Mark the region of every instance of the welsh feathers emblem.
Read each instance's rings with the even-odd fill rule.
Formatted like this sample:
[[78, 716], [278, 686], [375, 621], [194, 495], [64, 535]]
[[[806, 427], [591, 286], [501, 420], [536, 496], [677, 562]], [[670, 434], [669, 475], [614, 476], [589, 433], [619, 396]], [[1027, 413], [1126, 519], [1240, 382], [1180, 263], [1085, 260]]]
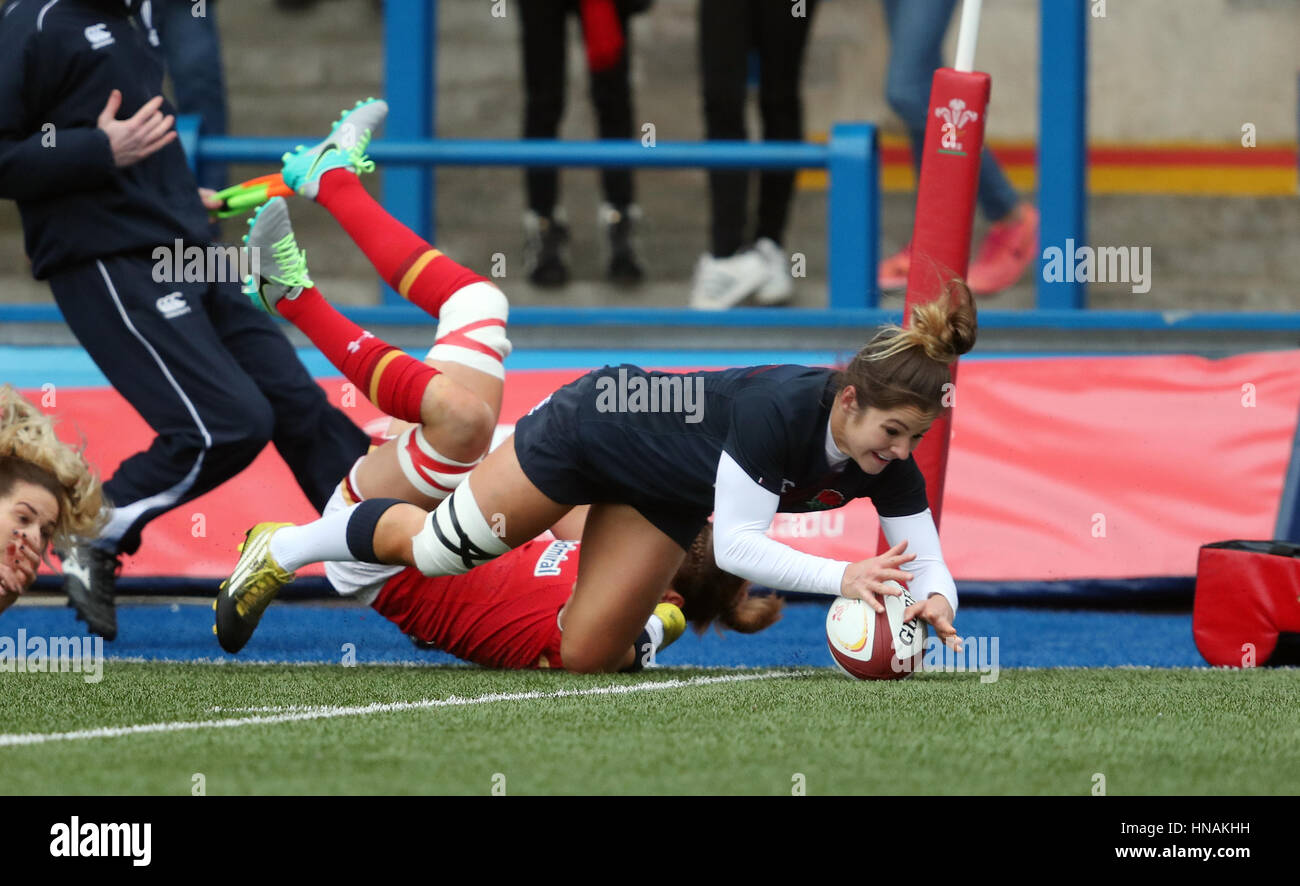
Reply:
[[961, 131], [967, 124], [976, 121], [979, 117], [978, 113], [967, 108], [963, 100], [956, 98], [950, 100], [947, 107], [940, 107], [935, 109], [935, 113], [943, 122], [941, 129], [941, 149], [953, 152], [964, 153], [960, 139]]

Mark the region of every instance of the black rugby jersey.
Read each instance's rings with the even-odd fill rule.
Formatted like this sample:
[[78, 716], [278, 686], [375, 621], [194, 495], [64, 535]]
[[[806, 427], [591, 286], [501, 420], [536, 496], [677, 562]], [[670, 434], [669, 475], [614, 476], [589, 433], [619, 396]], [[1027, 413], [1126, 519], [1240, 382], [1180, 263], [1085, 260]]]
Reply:
[[594, 371], [575, 383], [583, 459], [590, 470], [631, 498], [712, 512], [717, 463], [725, 450], [758, 485], [780, 496], [779, 512], [805, 512], [840, 507], [855, 498], [870, 497], [880, 516], [909, 516], [928, 508], [923, 476], [912, 458], [891, 461], [879, 475], [866, 474], [851, 459], [833, 470], [826, 459], [826, 432], [835, 392], [832, 369], [790, 365], [747, 367], [711, 372], [663, 373], [627, 365]]

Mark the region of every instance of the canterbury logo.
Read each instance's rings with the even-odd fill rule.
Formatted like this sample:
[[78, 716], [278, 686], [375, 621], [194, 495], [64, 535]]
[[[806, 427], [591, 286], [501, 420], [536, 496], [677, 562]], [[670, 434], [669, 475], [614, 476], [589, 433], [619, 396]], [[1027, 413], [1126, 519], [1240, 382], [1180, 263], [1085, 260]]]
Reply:
[[355, 353], [359, 351], [362, 342], [369, 338], [375, 337], [370, 332], [366, 331], [359, 337], [348, 343], [347, 347], [348, 353]]
[[182, 294], [178, 291], [161, 297], [156, 300], [156, 307], [165, 319], [172, 319], [190, 313], [191, 309], [186, 302]]
[[104, 23], [97, 23], [84, 29], [84, 34], [91, 46], [92, 50], [97, 50], [113, 44], [116, 41]]

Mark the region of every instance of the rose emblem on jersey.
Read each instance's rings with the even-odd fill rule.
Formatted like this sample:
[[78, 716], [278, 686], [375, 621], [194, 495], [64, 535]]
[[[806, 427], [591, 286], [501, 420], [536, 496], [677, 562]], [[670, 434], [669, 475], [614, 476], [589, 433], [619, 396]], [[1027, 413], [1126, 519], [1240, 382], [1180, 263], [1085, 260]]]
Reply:
[[807, 507], [812, 510], [832, 509], [842, 506], [845, 502], [845, 497], [841, 492], [831, 489], [823, 490], [813, 499], [806, 503]]

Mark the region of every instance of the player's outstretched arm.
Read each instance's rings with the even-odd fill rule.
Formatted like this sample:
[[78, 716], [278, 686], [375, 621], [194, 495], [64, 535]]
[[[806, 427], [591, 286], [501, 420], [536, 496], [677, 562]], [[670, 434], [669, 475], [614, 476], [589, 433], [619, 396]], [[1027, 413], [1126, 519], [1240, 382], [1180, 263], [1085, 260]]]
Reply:
[[761, 486], [725, 451], [721, 456], [715, 483], [714, 552], [718, 568], [770, 588], [863, 598], [874, 607], [880, 606], [872, 594], [898, 592], [884, 587], [883, 581], [894, 580], [905, 584], [912, 576], [898, 567], [912, 557], [899, 551], [853, 564], [802, 553], [765, 535], [779, 506], [779, 496]]
[[906, 544], [916, 557], [907, 568], [913, 579], [909, 587], [916, 602], [907, 608], [905, 620], [909, 620], [914, 613], [931, 625], [948, 646], [958, 651], [962, 648], [953, 623], [958, 603], [955, 582], [943, 558], [938, 532], [930, 508], [919, 513], [900, 517], [881, 517], [880, 521], [883, 534], [890, 545]]

